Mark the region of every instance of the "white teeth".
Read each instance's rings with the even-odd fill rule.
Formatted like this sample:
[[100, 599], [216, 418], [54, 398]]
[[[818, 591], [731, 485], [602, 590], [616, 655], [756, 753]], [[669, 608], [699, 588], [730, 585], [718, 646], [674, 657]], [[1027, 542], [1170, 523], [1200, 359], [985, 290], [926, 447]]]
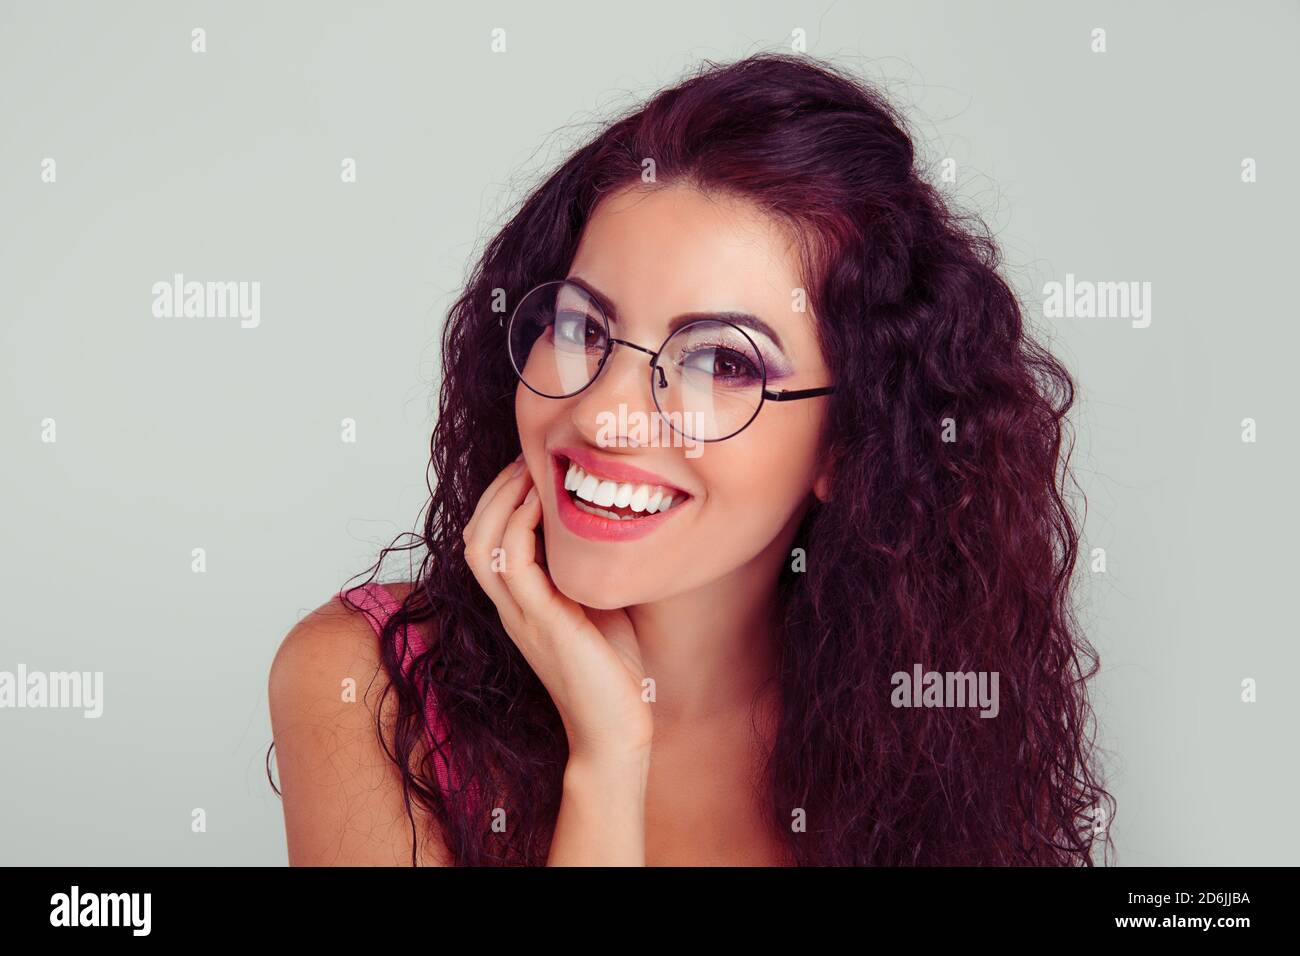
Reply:
[[610, 480], [605, 480], [600, 482], [594, 496], [589, 500], [594, 504], [601, 506], [608, 506], [614, 504], [617, 491], [617, 484]]
[[564, 489], [585, 503], [599, 507], [586, 507], [579, 505], [582, 510], [609, 518], [629, 520], [630, 516], [619, 515], [604, 509], [610, 506], [630, 508], [635, 513], [651, 514], [668, 510], [673, 504], [675, 493], [661, 486], [626, 482], [621, 483], [587, 474], [577, 463], [570, 462], [564, 478]]
[[610, 511], [590, 505], [582, 501], [578, 501], [574, 504], [579, 510], [613, 520], [637, 520], [631, 516], [620, 515], [614, 512]]
[[594, 476], [586, 475], [581, 480], [577, 487], [575, 492], [577, 496], [586, 500], [592, 500], [599, 485], [598, 481]]

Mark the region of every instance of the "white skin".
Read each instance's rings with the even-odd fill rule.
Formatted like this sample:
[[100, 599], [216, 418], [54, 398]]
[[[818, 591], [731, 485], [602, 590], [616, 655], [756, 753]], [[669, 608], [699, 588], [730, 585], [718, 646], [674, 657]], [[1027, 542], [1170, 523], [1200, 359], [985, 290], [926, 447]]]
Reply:
[[[485, 492], [465, 532], [467, 562], [497, 607], [507, 631], [551, 694], [569, 735], [570, 754], [550, 864], [629, 864], [711, 862], [771, 862], [780, 855], [761, 807], [749, 793], [762, 744], [749, 720], [756, 699], [764, 702], [758, 734], [770, 733], [773, 700], [761, 691], [775, 667], [772, 613], [776, 581], [790, 554], [798, 524], [815, 498], [827, 499], [830, 475], [822, 440], [828, 398], [768, 404], [743, 432], [725, 441], [706, 444], [699, 456], [685, 447], [613, 447], [599, 440], [603, 411], [656, 416], [644, 353], [616, 346], [595, 383], [571, 399], [547, 399], [519, 384], [515, 410], [525, 467], [512, 462]], [[777, 332], [781, 346], [753, 334], [768, 366], [769, 389], [803, 389], [832, 384], [815, 335], [813, 315], [793, 308], [801, 282], [795, 247], [783, 226], [743, 200], [674, 186], [625, 188], [603, 199], [589, 220], [568, 273], [612, 299], [619, 316], [612, 335], [655, 350], [669, 333], [669, 319], [685, 313], [741, 311], [757, 315]], [[670, 520], [636, 541], [594, 541], [574, 534], [559, 519], [550, 449], [575, 446], [657, 473], [692, 496]], [[654, 703], [643, 701], [643, 679], [654, 680]]]

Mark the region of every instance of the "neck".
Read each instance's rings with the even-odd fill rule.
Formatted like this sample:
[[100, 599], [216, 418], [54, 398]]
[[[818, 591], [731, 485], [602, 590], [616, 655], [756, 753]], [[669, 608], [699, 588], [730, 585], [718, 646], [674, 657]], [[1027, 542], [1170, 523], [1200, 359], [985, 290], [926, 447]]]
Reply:
[[687, 733], [701, 721], [731, 717], [753, 706], [757, 694], [775, 691], [780, 649], [777, 622], [776, 584], [790, 557], [790, 546], [802, 515], [796, 516], [766, 549], [744, 565], [705, 586], [655, 602], [630, 606], [626, 609], [637, 636], [646, 675], [655, 681], [655, 718], [657, 731], [671, 735], [680, 726]]

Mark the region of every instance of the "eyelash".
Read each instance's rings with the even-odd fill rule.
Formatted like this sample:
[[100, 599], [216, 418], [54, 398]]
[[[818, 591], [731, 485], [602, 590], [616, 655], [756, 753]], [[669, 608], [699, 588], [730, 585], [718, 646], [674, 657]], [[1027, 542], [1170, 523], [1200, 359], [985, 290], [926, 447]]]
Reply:
[[[729, 360], [725, 357], [731, 355], [733, 364], [750, 366], [750, 373], [742, 373], [742, 377], [758, 381], [762, 376], [760, 370], [754, 367], [747, 356], [739, 352], [726, 343], [720, 342], [696, 342], [691, 345], [689, 354], [686, 355], [687, 360], [696, 353], [708, 350], [712, 350], [716, 356], [721, 353], [724, 357], [724, 361]], [[673, 360], [679, 365], [684, 365], [683, 356], [680, 352]], [[764, 356], [763, 361], [765, 368], [768, 362]]]
[[[790, 372], [783, 361], [775, 360], [759, 348], [759, 354], [762, 359], [767, 375], [767, 381], [771, 382], [785, 377]], [[695, 350], [702, 348], [711, 348], [733, 354], [742, 361], [748, 363], [746, 356], [739, 352], [726, 342], [697, 342], [692, 344]], [[599, 326], [597, 321], [585, 313], [565, 310], [560, 315], [571, 320], [582, 319], [588, 324]], [[588, 326], [584, 326], [584, 337], [588, 330]], [[680, 365], [680, 354], [677, 359]]]

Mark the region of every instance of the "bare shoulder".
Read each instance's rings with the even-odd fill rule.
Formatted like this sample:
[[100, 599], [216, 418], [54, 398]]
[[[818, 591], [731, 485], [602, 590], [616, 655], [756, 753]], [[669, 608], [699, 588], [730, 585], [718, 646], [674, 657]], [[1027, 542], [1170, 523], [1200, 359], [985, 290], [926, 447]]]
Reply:
[[349, 676], [356, 679], [363, 670], [367, 678], [377, 675], [380, 662], [378, 640], [373, 628], [363, 615], [349, 608], [336, 596], [330, 601], [303, 617], [282, 640], [272, 663], [269, 687], [271, 698], [286, 701], [310, 696], [321, 697], [326, 689], [325, 682], [331, 682], [330, 693], [339, 688], [343, 680]]
[[[389, 679], [382, 669], [377, 636], [366, 617], [334, 598], [303, 618], [282, 640], [269, 672], [268, 691], [277, 767], [282, 795], [290, 865], [411, 865], [412, 833], [402, 794], [400, 772], [385, 752], [378, 733], [390, 734], [396, 706], [391, 697], [379, 708]], [[446, 865], [446, 852], [431, 818], [413, 803], [421, 865]], [[405, 596], [395, 585], [394, 595]]]

